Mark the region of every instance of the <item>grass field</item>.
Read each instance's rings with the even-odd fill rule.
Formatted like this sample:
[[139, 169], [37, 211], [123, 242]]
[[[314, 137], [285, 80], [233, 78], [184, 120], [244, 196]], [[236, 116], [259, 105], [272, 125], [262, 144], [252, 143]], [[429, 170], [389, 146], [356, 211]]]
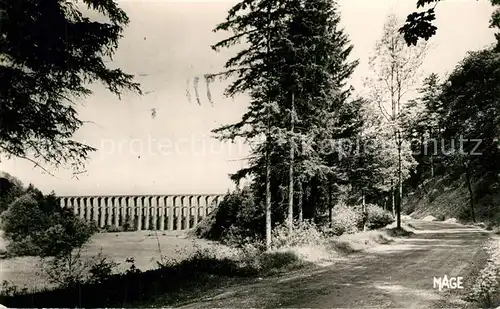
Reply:
[[[183, 234], [169, 232], [164, 234], [160, 232], [156, 233], [154, 231], [142, 232], [101, 233], [94, 236], [89, 244], [82, 253], [83, 257], [90, 257], [98, 254], [101, 249], [104, 254], [119, 264], [118, 269], [122, 271], [130, 267], [124, 260], [129, 257], [135, 257], [135, 266], [142, 270], [153, 269], [156, 265], [156, 261], [160, 260], [160, 249], [162, 255], [175, 259], [181, 259], [185, 257], [196, 250], [196, 246], [204, 247], [208, 246], [210, 242], [198, 239], [188, 238]], [[47, 281], [38, 274], [37, 259], [33, 257], [17, 257], [19, 258], [6, 259], [0, 260], [0, 281], [7, 280], [21, 287], [25, 286], [29, 289], [39, 289], [48, 285]], [[0, 236], [0, 249], [4, 249], [5, 245], [2, 238]], [[158, 241], [161, 245], [159, 251]]]

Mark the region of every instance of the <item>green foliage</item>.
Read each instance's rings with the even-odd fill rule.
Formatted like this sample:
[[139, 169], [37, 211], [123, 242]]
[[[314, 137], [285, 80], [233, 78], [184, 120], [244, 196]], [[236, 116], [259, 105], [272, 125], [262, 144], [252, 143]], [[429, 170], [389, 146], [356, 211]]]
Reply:
[[331, 223], [331, 227], [325, 231], [331, 235], [340, 235], [349, 233], [353, 233], [359, 230], [360, 222], [362, 222], [362, 217], [360, 212], [355, 210], [355, 209], [344, 204], [339, 204], [334, 207], [332, 212]]
[[77, 248], [76, 252], [72, 252], [56, 256], [43, 258], [40, 263], [41, 275], [48, 279], [49, 282], [57, 285], [63, 288], [72, 287], [84, 282], [87, 275], [88, 268], [84, 260], [81, 255], [81, 251]]
[[24, 187], [21, 181], [15, 177], [14, 177], [9, 174], [4, 172], [0, 172], [0, 214], [7, 209], [10, 204], [18, 197], [24, 193]]
[[112, 274], [116, 271], [116, 267], [120, 264], [111, 260], [105, 255], [101, 251], [89, 261], [87, 265], [88, 269], [89, 277], [87, 280], [87, 282], [98, 284], [102, 283], [110, 278]]
[[[435, 8], [441, 0], [417, 0], [417, 9], [429, 5], [433, 6], [422, 12], [413, 12], [408, 15], [405, 23], [399, 30], [404, 36], [405, 40], [408, 45], [416, 45], [420, 39], [424, 39], [426, 41], [436, 34], [437, 28], [433, 23], [436, 19], [435, 12]], [[500, 8], [498, 8], [500, 1], [496, 0], [490, 0], [491, 4], [495, 7], [494, 11], [489, 22], [490, 28], [500, 28]], [[500, 34], [495, 32], [495, 37], [500, 43]]]
[[87, 258], [82, 256], [80, 248], [79, 248], [70, 253], [53, 257], [46, 257], [41, 259], [39, 265], [41, 270], [39, 274], [48, 279], [49, 282], [55, 284], [60, 288], [69, 288], [84, 284], [102, 284], [107, 280], [109, 280], [116, 271], [116, 268], [119, 264], [109, 259], [101, 250], [97, 255]]
[[[234, 75], [235, 81], [225, 90], [228, 96], [246, 92], [251, 96], [250, 106], [239, 122], [213, 130], [221, 140], [243, 139], [253, 146], [248, 166], [231, 176], [235, 183], [248, 176], [253, 177], [256, 205], [272, 206], [273, 219], [280, 223], [285, 219], [284, 208], [299, 203], [293, 199], [284, 205], [287, 194], [297, 190], [315, 192], [304, 196], [302, 205], [305, 217], [312, 218], [326, 205], [324, 197], [325, 188], [345, 180], [347, 166], [340, 163], [337, 159], [341, 153], [338, 149], [326, 148], [334, 143], [353, 136], [360, 124], [357, 114], [361, 100], [351, 99], [352, 90], [346, 83], [358, 62], [348, 60], [353, 47], [348, 37], [339, 25], [340, 19], [336, 5], [330, 1], [320, 0], [301, 1], [244, 1], [235, 5], [229, 12], [226, 21], [217, 26], [216, 31], [233, 31], [234, 35], [212, 46], [217, 50], [235, 45], [244, 40], [249, 44], [242, 51], [226, 62], [227, 71], [220, 74], [225, 77]], [[283, 160], [293, 152], [294, 159]], [[290, 188], [292, 181], [297, 185]]]
[[[51, 164], [57, 167], [66, 163], [75, 170], [79, 169], [94, 148], [74, 140], [70, 137], [84, 124], [78, 117], [75, 107], [76, 101], [93, 93], [88, 86], [93, 83], [102, 83], [110, 91], [119, 96], [124, 89], [140, 92], [138, 85], [132, 81], [133, 76], [125, 73], [120, 69], [108, 67], [105, 61], [114, 55], [124, 28], [130, 22], [127, 16], [114, 1], [68, 1], [48, 0], [41, 2], [37, 0], [26, 1], [4, 1], [0, 3], [1, 20], [0, 43], [2, 50], [0, 57], [0, 137], [1, 154], [8, 158], [15, 156], [29, 160], [39, 167], [44, 163]], [[107, 22], [96, 21], [87, 16], [89, 11], [105, 17]]]
[[0, 287], [0, 295], [5, 296], [12, 296], [26, 294], [28, 293], [28, 289], [26, 286], [21, 289], [17, 286], [12, 283], [11, 281], [3, 280]]
[[251, 188], [247, 187], [239, 191], [237, 191], [227, 194], [215, 210], [196, 227], [196, 235], [210, 239], [222, 240], [223, 242], [236, 244], [244, 242], [247, 238], [254, 239], [261, 239], [264, 228], [264, 214], [262, 208], [256, 205], [254, 195]]
[[500, 252], [500, 247], [497, 240], [492, 240], [487, 243], [484, 248], [489, 258], [485, 266], [480, 272], [466, 298], [467, 301], [473, 302], [485, 308], [491, 308], [496, 307], [500, 299], [500, 260], [499, 256]]
[[81, 248], [90, 238], [96, 230], [94, 225], [85, 222], [72, 214], [71, 210], [61, 208], [54, 194], [45, 196], [40, 192], [35, 189], [30, 189], [27, 193], [15, 200], [2, 215], [2, 228], [5, 238], [8, 242], [7, 248], [10, 253], [16, 255], [34, 255], [43, 257], [54, 256], [66, 256], [72, 252], [75, 248]]
[[272, 248], [281, 248], [301, 246], [308, 245], [317, 245], [323, 242], [325, 239], [323, 234], [318, 227], [318, 226], [311, 221], [295, 221], [292, 233], [290, 234], [289, 230], [286, 224], [281, 224], [277, 226], [273, 229], [272, 236]]
[[366, 207], [367, 216], [366, 227], [369, 229], [377, 229], [382, 228], [394, 222], [394, 217], [389, 211], [385, 210], [378, 206], [373, 204], [368, 204], [364, 207]]

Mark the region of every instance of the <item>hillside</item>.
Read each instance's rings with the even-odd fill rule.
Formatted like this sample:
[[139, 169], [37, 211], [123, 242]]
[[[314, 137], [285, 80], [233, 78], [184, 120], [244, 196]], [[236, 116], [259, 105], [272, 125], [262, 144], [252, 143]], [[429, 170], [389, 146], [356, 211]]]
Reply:
[[[470, 197], [464, 177], [453, 179], [448, 176], [439, 176], [422, 184], [415, 190], [407, 195], [403, 201], [403, 213], [411, 216], [415, 218], [421, 218], [430, 215], [440, 219], [455, 218], [465, 222], [470, 221]], [[473, 185], [476, 217], [480, 221], [489, 222], [497, 224], [500, 223], [500, 214], [498, 205], [500, 205], [500, 192], [497, 188], [497, 184], [488, 184], [482, 180], [477, 180]]]

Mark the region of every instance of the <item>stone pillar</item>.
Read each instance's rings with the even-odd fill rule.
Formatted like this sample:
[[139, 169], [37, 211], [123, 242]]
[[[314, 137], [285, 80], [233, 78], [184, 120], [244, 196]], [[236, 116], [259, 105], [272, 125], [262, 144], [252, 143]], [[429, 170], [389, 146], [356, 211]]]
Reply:
[[85, 197], [85, 220], [88, 222], [90, 222], [92, 217], [91, 218], [92, 208], [92, 199], [91, 197], [87, 197], [86, 199]]
[[205, 216], [208, 216], [210, 214], [212, 205], [213, 205], [214, 201], [214, 196], [209, 196], [207, 199], [207, 206], [205, 210]]
[[80, 199], [79, 206], [79, 217], [82, 221], [85, 217], [86, 205], [86, 198], [84, 197], [82, 197], [78, 199]]
[[151, 207], [150, 202], [150, 198], [151, 197], [147, 196], [143, 198], [144, 204], [143, 202], [144, 220], [144, 228], [145, 230], [149, 230], [150, 222], [150, 218], [151, 218], [150, 213]]
[[100, 197], [98, 198], [99, 204], [99, 227], [104, 227], [106, 222], [105, 223], [106, 207], [106, 199], [102, 197]]
[[113, 202], [113, 209], [114, 221], [114, 225], [117, 229], [120, 225], [120, 197], [114, 197], [112, 198]]
[[152, 205], [151, 209], [152, 215], [152, 229], [154, 230], [158, 230], [159, 226], [158, 225], [158, 217], [159, 201], [160, 197], [159, 196], [155, 196], [151, 198], [152, 200]]
[[143, 197], [136, 197], [136, 206], [137, 222], [137, 231], [141, 231], [142, 230], [143, 212]]
[[201, 196], [197, 196], [193, 197], [195, 199], [194, 208], [194, 213], [193, 228], [195, 228], [197, 226], [199, 217], [199, 212], [200, 202]]
[[177, 196], [175, 200], [175, 208], [174, 206], [175, 211], [174, 211], [176, 218], [176, 226], [175, 230], [181, 230], [182, 228], [182, 205], [183, 201], [182, 200], [182, 196]]
[[77, 197], [73, 197], [72, 200], [72, 210], [74, 215], [77, 216], [78, 216], [79, 208], [79, 198]]
[[106, 225], [108, 226], [112, 226], [113, 222], [112, 220], [113, 214], [113, 209], [114, 207], [113, 202], [113, 197], [107, 197], [106, 199], [105, 197], [106, 203]]
[[206, 215], [206, 209], [208, 196], [205, 195], [200, 197], [199, 212], [198, 211], [200, 221], [204, 219]]
[[98, 224], [99, 222], [99, 198], [97, 197], [92, 197], [92, 209], [93, 221]]
[[174, 230], [174, 223], [176, 199], [178, 199], [174, 196], [172, 196], [167, 199], [167, 206], [168, 214], [167, 212], [168, 220], [168, 230], [170, 231]]
[[67, 198], [65, 197], [61, 198], [58, 199], [58, 200], [61, 208], [65, 208], [67, 202], [66, 201]]
[[162, 195], [159, 199], [158, 203], [158, 207], [159, 225], [159, 230], [161, 231], [165, 230], [165, 211], [166, 201], [167, 197], [163, 196]]
[[181, 213], [183, 218], [182, 219], [183, 224], [181, 229], [184, 230], [189, 228], [189, 203], [190, 201], [189, 196], [183, 196], [182, 199], [182, 209]]
[[128, 197], [120, 197], [121, 214], [120, 214], [122, 219], [121, 220], [121, 226], [124, 226], [130, 216], [129, 199]]

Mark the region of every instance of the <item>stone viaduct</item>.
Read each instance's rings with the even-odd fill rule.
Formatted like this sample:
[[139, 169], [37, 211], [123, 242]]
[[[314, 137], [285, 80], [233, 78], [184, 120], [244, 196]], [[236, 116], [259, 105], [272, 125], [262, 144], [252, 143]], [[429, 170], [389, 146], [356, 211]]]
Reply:
[[108, 227], [112, 227], [138, 231], [145, 230], [166, 230], [170, 231], [191, 229], [195, 226], [215, 208], [219, 205], [223, 198], [224, 194], [203, 194], [201, 195], [144, 195], [140, 196], [132, 195], [100, 196], [59, 196], [58, 198], [62, 207], [72, 209], [74, 214], [88, 221], [94, 221], [101, 228]]

